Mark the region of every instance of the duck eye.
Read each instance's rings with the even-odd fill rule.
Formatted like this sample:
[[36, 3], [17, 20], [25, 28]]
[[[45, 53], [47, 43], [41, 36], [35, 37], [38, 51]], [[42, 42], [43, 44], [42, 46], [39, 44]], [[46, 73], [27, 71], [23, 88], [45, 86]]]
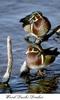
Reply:
[[33, 19], [35, 21], [37, 21], [38, 19], [35, 15]]
[[30, 46], [29, 51], [32, 51], [32, 48]]
[[35, 20], [35, 16], [31, 19]]
[[37, 48], [33, 48], [35, 49], [33, 50], [37, 52], [38, 51]]

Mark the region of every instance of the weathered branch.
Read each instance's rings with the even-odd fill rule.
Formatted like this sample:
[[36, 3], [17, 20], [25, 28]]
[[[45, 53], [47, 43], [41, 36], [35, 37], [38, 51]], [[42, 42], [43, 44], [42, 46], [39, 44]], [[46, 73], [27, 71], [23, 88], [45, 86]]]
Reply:
[[3, 77], [3, 82], [8, 82], [10, 78], [12, 70], [13, 61], [12, 48], [12, 42], [10, 36], [8, 36], [7, 39], [7, 52], [8, 62], [6, 71]]
[[51, 36], [57, 32], [58, 32], [59, 29], [60, 31], [60, 25], [56, 27], [52, 30], [53, 31], [43, 37], [42, 42], [45, 41], [47, 41]]

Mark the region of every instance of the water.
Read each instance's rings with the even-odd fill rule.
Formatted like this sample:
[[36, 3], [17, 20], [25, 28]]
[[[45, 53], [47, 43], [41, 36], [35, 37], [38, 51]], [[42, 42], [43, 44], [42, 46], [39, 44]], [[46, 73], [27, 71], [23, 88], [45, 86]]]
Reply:
[[[13, 45], [13, 59], [14, 57], [13, 68], [11, 78], [9, 82], [9, 85], [5, 88], [0, 88], [0, 93], [31, 93], [35, 91], [35, 93], [43, 93], [44, 87], [46, 91], [44, 92], [49, 93], [60, 93], [60, 75], [59, 77], [60, 73], [60, 56], [57, 57], [55, 61], [51, 66], [46, 69], [47, 77], [46, 76], [44, 79], [40, 78], [37, 78], [33, 77], [33, 80], [31, 76], [29, 80], [28, 78], [26, 79], [22, 78], [18, 75], [20, 75], [20, 71], [19, 71], [22, 64], [25, 59], [25, 53], [27, 46], [26, 42], [24, 41], [24, 37], [26, 33], [24, 31], [22, 27], [21, 23], [19, 23], [19, 20], [23, 17], [29, 14], [34, 11], [40, 11], [44, 13], [44, 15], [48, 17], [51, 22], [52, 29], [56, 26], [60, 24], [60, 0], [49, 0], [51, 1], [45, 0], [46, 1], [40, 0], [9, 0], [11, 1], [7, 0], [0, 0], [0, 81], [6, 69], [7, 63], [7, 57], [6, 42], [7, 36], [10, 35], [12, 39]], [[59, 51], [60, 49], [60, 40], [59, 35], [57, 39], [57, 34], [56, 36], [55, 34], [52, 38], [51, 37], [48, 43], [45, 43], [42, 45], [47, 46], [51, 46], [58, 47]], [[52, 82], [53, 79], [55, 84], [56, 83], [52, 88], [50, 84], [53, 84], [53, 80]], [[47, 85], [46, 78], [47, 78], [48, 82], [48, 88], [45, 86]], [[55, 79], [54, 79], [57, 74], [59, 76]], [[38, 91], [38, 86], [39, 87], [40, 87], [38, 92], [37, 89]], [[45, 81], [45, 85], [41, 83], [44, 83]]]

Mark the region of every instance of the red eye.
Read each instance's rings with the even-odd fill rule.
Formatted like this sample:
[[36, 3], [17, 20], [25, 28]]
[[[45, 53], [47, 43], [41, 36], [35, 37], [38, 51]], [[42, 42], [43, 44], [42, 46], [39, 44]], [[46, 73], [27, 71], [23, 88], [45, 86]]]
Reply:
[[29, 51], [32, 51], [32, 47], [31, 48], [30, 46]]
[[40, 19], [41, 21], [42, 17], [42, 16], [37, 15], [36, 17], [38, 18], [36, 19]]

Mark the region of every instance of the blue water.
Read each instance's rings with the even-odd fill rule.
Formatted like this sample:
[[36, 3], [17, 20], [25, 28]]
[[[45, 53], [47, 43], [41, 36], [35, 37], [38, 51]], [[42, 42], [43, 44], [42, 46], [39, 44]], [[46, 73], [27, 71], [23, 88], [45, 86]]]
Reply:
[[[37, 82], [37, 80], [33, 81], [32, 80], [30, 84], [27, 83], [29, 82], [26, 83], [27, 80], [22, 78], [18, 75], [20, 75], [20, 68], [22, 64], [25, 59], [25, 53], [27, 46], [26, 42], [24, 41], [24, 37], [26, 34], [22, 27], [22, 25], [23, 24], [19, 23], [19, 20], [29, 14], [34, 11], [40, 11], [46, 16], [47, 16], [51, 23], [51, 25], [52, 29], [58, 25], [60, 25], [60, 0], [0, 0], [0, 77], [1, 79], [6, 69], [7, 63], [7, 57], [6, 42], [7, 36], [10, 35], [12, 39], [13, 45], [13, 57], [14, 59], [13, 64], [13, 68], [11, 78], [9, 82], [9, 87], [10, 85], [9, 89], [8, 87], [5, 89], [1, 88], [0, 91], [0, 93], [10, 93], [8, 92], [15, 93], [29, 93], [29, 88], [30, 90], [29, 86], [32, 84], [38, 83]], [[60, 56], [58, 56], [53, 64], [48, 68], [47, 69], [47, 74], [50, 75], [50, 76], [56, 74], [54, 75], [60, 74]], [[57, 38], [57, 35], [55, 35], [47, 42], [49, 43], [44, 43], [43, 45], [47, 47], [49, 46], [58, 47], [58, 50], [60, 50], [60, 38]], [[60, 76], [58, 79], [57, 85], [56, 83], [57, 87], [55, 90], [53, 89], [54, 90], [49, 92], [52, 93], [60, 93]]]

